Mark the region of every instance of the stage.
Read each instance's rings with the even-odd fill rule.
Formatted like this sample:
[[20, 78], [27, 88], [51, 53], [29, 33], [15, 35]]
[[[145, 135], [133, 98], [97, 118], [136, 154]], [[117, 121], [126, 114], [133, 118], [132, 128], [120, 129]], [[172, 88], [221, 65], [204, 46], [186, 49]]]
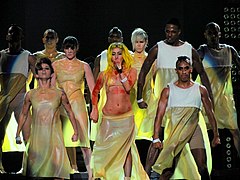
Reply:
[[[240, 175], [240, 159], [237, 155], [237, 153], [234, 147], [232, 137], [230, 133], [226, 128], [222, 130], [218, 130], [221, 138], [221, 145], [218, 145], [216, 148], [212, 149], [213, 165], [213, 169], [211, 173], [211, 180], [222, 180], [237, 179]], [[3, 152], [3, 165], [7, 174], [0, 174], [0, 180], [12, 180], [10, 179], [18, 180], [31, 179], [31, 178], [23, 176], [20, 174], [15, 174], [20, 170], [23, 154], [23, 152]], [[88, 175], [87, 174], [82, 155], [80, 148], [77, 148], [77, 162], [80, 173], [70, 175], [71, 180], [87, 180]], [[153, 172], [150, 177], [150, 180], [159, 180], [159, 175]], [[210, 140], [211, 138], [211, 134], [209, 134]]]

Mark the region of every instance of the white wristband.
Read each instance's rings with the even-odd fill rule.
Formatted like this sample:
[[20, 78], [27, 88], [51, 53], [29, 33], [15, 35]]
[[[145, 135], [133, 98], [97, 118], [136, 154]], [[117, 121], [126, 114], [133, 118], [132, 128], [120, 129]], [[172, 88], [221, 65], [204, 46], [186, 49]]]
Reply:
[[122, 83], [123, 83], [127, 81], [127, 77], [124, 78], [120, 80]]
[[17, 141], [21, 141], [21, 137], [20, 136], [16, 136], [18, 137], [15, 137], [16, 142]]
[[158, 138], [156, 139], [155, 139], [151, 142], [155, 143], [160, 142], [161, 144], [161, 140]]
[[137, 103], [139, 103], [143, 102], [143, 98], [142, 98], [138, 100], [137, 99]]

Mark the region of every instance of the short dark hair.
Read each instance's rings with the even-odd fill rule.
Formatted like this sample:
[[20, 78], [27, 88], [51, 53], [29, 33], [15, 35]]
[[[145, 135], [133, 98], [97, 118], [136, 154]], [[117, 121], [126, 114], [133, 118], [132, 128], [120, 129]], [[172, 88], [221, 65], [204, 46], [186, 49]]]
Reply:
[[52, 29], [49, 29], [45, 30], [45, 31], [43, 35], [45, 37], [49, 35], [50, 36], [56, 38], [58, 38], [58, 35], [56, 31]]
[[220, 32], [220, 27], [217, 23], [213, 22], [208, 23], [205, 27], [205, 31], [210, 30], [208, 29], [213, 29], [217, 28]]
[[176, 65], [176, 69], [181, 62], [185, 62], [189, 64], [191, 67], [191, 62], [189, 57], [185, 56], [181, 56], [177, 57]]
[[118, 34], [119, 37], [122, 37], [122, 31], [117, 27], [113, 27], [109, 32], [109, 37], [113, 34]]
[[41, 58], [39, 59], [38, 59], [35, 65], [35, 70], [36, 74], [38, 74], [38, 70], [41, 70], [42, 68], [42, 66], [40, 65], [44, 64], [48, 64], [50, 68], [51, 74], [55, 73], [54, 72], [54, 69], [53, 69], [51, 60], [48, 58]]
[[73, 48], [71, 49], [77, 48], [79, 44], [77, 38], [73, 36], [68, 36], [63, 40], [62, 49]]
[[172, 18], [168, 20], [166, 24], [172, 24], [178, 27], [178, 29], [181, 29], [181, 25], [179, 20], [176, 18]]
[[19, 26], [20, 25], [15, 24], [11, 24], [9, 28], [8, 27], [8, 32], [10, 28], [16, 32], [19, 33], [21, 41], [22, 39], [23, 41], [24, 35], [23, 29]]

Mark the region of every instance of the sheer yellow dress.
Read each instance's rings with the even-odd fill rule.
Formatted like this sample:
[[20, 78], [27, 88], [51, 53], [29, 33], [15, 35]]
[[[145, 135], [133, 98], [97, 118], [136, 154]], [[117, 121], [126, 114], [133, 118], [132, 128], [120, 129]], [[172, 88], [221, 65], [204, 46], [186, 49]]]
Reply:
[[27, 144], [26, 156], [24, 164], [24, 173], [31, 177], [56, 177], [61, 178], [70, 179], [71, 168], [70, 164], [64, 144], [62, 132], [62, 126], [60, 118], [61, 96], [62, 92], [56, 88], [46, 89], [39, 88], [29, 91], [30, 99], [32, 106], [32, 117], [31, 134], [29, 140]]
[[58, 86], [65, 91], [68, 98], [77, 121], [79, 136], [80, 141], [74, 142], [71, 141], [71, 137], [74, 132], [71, 124], [70, 120], [64, 121], [63, 127], [64, 139], [66, 147], [90, 147], [89, 132], [89, 121], [87, 108], [86, 103], [84, 96], [84, 63], [77, 59], [70, 60], [62, 59], [54, 62], [53, 64]]

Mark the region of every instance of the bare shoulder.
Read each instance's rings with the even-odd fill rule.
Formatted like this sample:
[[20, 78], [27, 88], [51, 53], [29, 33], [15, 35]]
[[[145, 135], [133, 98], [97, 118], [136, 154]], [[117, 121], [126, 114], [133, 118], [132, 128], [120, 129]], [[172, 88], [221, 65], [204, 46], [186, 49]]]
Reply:
[[86, 62], [85, 61], [81, 61], [81, 62], [83, 65], [85, 70], [91, 70], [91, 69], [90, 65]]
[[[32, 54], [29, 54], [28, 59], [28, 60], [30, 63], [35, 63], [37, 59], [35, 58], [37, 57]], [[34, 64], [34, 65], [35, 65], [36, 64]]]
[[197, 51], [193, 46], [192, 49], [192, 59], [195, 60], [199, 60], [200, 57]]
[[163, 88], [163, 89], [161, 94], [168, 97], [169, 95], [170, 89], [168, 85], [167, 87]]
[[208, 94], [207, 88], [203, 85], [199, 84], [199, 87], [201, 94]]

